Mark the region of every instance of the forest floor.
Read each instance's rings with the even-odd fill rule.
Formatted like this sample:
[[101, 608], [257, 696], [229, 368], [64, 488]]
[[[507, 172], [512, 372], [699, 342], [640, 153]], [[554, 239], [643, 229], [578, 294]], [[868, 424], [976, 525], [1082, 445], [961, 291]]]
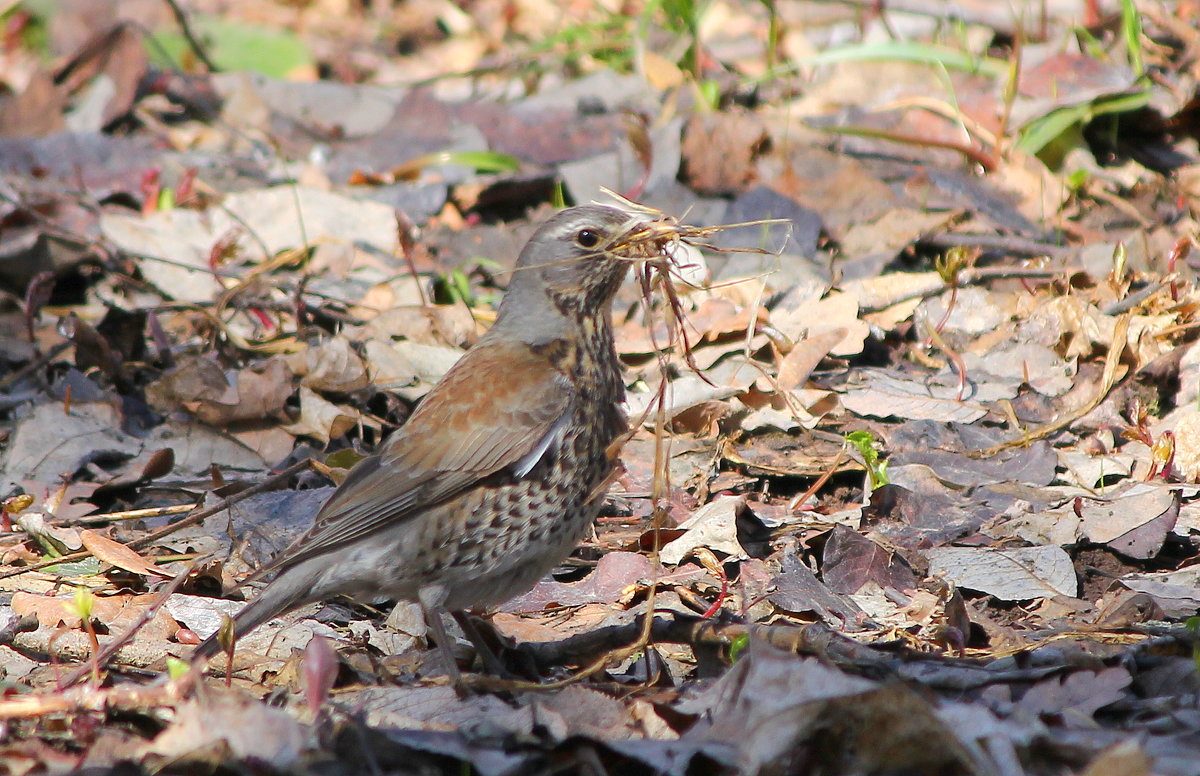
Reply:
[[[551, 773], [1061, 774], [1193, 776], [1200, 758], [1200, 292], [1197, 283], [1199, 4], [1194, 2], [744, 1], [342, 0], [61, 0], [3, 3], [0, 114], [0, 609], [0, 770], [11, 772]], [[463, 640], [459, 654], [478, 691], [459, 698], [414, 606], [339, 599], [301, 609], [254, 631], [199, 679], [185, 670], [190, 649], [243, 604], [235, 584], [304, 530], [346, 468], [374, 448], [489, 325], [521, 244], [556, 207], [604, 199], [603, 187], [699, 227], [772, 220], [717, 232], [675, 283], [688, 347], [672, 337], [672, 305], [629, 284], [615, 302], [617, 341], [637, 427], [594, 532], [554, 574], [483, 620], [517, 682], [486, 677]]]

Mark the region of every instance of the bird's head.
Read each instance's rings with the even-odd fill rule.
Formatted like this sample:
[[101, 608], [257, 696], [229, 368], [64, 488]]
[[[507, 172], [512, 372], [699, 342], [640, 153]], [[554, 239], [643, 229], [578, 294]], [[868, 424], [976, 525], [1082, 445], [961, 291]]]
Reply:
[[563, 210], [540, 226], [523, 250], [516, 264], [508, 291], [501, 306], [499, 320], [549, 315], [566, 319], [581, 319], [607, 313], [607, 308], [629, 268], [636, 262], [664, 259], [663, 247], [674, 227], [673, 223], [648, 211], [639, 211], [601, 205], [584, 205]]

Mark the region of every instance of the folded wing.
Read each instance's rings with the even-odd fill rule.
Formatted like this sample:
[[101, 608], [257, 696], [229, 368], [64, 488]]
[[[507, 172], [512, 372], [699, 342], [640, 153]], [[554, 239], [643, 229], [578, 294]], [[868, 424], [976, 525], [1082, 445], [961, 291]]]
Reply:
[[495, 344], [468, 352], [424, 399], [407, 422], [388, 439], [377, 453], [359, 463], [318, 514], [314, 526], [258, 574], [285, 568], [332, 550], [399, 522], [416, 517], [421, 511], [456, 496], [480, 480], [507, 469], [518, 478], [526, 475], [546, 451], [552, 448], [572, 409], [575, 395], [569, 380], [543, 357], [522, 344]]

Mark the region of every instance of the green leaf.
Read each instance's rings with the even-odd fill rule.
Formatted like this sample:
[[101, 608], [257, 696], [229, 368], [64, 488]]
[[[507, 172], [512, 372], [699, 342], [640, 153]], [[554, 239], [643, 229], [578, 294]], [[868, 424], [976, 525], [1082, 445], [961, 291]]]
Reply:
[[97, 558], [90, 557], [78, 561], [61, 563], [45, 567], [43, 570], [49, 573], [65, 577], [81, 577], [94, 576], [100, 572], [101, 564]]
[[443, 275], [436, 276], [434, 280], [434, 301], [438, 304], [455, 304], [462, 303], [472, 308], [477, 304], [472, 291], [469, 275], [460, 269], [454, 269]]
[[73, 599], [74, 608], [76, 612], [84, 622], [90, 621], [94, 603], [94, 595], [90, 589], [81, 585], [75, 587]]
[[858, 44], [829, 49], [814, 55], [793, 60], [795, 65], [821, 65], [857, 61], [898, 61], [941, 66], [947, 69], [981, 73], [991, 77], [999, 77], [1007, 71], [1007, 61], [999, 59], [975, 55], [955, 49], [927, 44], [901, 41], [886, 41], [881, 43]]
[[1139, 77], [1145, 73], [1145, 68], [1143, 56], [1142, 36], [1143, 32], [1140, 14], [1133, 0], [1121, 0], [1122, 33], [1127, 51], [1131, 68]]
[[845, 439], [858, 450], [865, 460], [872, 463], [877, 459], [877, 452], [875, 449], [875, 439], [874, 435], [867, 431], [861, 430], [849, 432], [845, 435]]
[[856, 448], [862, 457], [870, 479], [871, 490], [889, 484], [887, 473], [887, 462], [879, 459], [876, 437], [868, 431], [860, 430], [851, 432], [845, 435], [845, 440]]
[[749, 637], [744, 634], [735, 637], [730, 641], [729, 654], [731, 662], [735, 662], [739, 659], [740, 655], [749, 643]]
[[176, 681], [183, 677], [190, 670], [191, 666], [188, 662], [175, 657], [168, 655], [166, 661], [167, 672], [170, 679]]
[[460, 270], [454, 270], [450, 275], [450, 279], [454, 292], [459, 296], [457, 297], [469, 304], [472, 299], [470, 280], [468, 276]]
[[519, 169], [520, 161], [511, 155], [488, 151], [439, 151], [421, 156], [409, 163], [415, 166], [424, 167], [446, 165], [455, 165], [469, 168], [482, 173], [496, 173], [513, 172]]
[[1017, 147], [1024, 151], [1036, 154], [1071, 129], [1080, 129], [1082, 124], [1086, 121], [1089, 114], [1089, 107], [1087, 104], [1056, 109], [1030, 122], [1021, 129]]
[[0, 23], [7, 24], [16, 13], [25, 13], [29, 15], [20, 35], [20, 43], [31, 52], [35, 52], [46, 61], [50, 62], [51, 52], [49, 26], [59, 9], [53, 0], [23, 0], [23, 2], [13, 2], [3, 3], [4, 10], [0, 14]]
[[719, 105], [721, 88], [719, 83], [712, 79], [706, 79], [697, 84], [697, 90], [703, 105], [708, 111], [715, 111]]
[[325, 465], [332, 468], [349, 469], [367, 456], [365, 456], [351, 448], [345, 448], [327, 456], [324, 461]]
[[[219, 69], [227, 71], [255, 71], [277, 78], [284, 78], [299, 69], [312, 66], [315, 60], [305, 44], [291, 31], [230, 22], [214, 17], [198, 15], [193, 20], [193, 26], [208, 55]], [[147, 52], [152, 61], [161, 67], [181, 68], [192, 54], [190, 46], [181, 34], [172, 30], [155, 32], [147, 41]]]
[[472, 256], [472, 262], [478, 266], [487, 269], [499, 269], [503, 267], [502, 263], [489, 257], [481, 256]]
[[1150, 94], [1147, 89], [1132, 92], [1103, 96], [1084, 103], [1057, 108], [1042, 116], [1031, 121], [1021, 128], [1017, 148], [1036, 155], [1051, 168], [1057, 168], [1068, 150], [1082, 143], [1082, 131], [1085, 126], [1099, 116], [1133, 111], [1144, 107], [1149, 103]]

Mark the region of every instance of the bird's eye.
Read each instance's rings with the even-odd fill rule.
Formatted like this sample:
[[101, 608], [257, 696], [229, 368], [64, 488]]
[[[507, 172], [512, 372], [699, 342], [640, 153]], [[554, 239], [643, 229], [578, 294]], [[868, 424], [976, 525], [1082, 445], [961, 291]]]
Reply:
[[596, 231], [589, 229], [581, 229], [575, 236], [575, 242], [581, 247], [590, 249], [596, 247], [600, 241], [600, 236]]

